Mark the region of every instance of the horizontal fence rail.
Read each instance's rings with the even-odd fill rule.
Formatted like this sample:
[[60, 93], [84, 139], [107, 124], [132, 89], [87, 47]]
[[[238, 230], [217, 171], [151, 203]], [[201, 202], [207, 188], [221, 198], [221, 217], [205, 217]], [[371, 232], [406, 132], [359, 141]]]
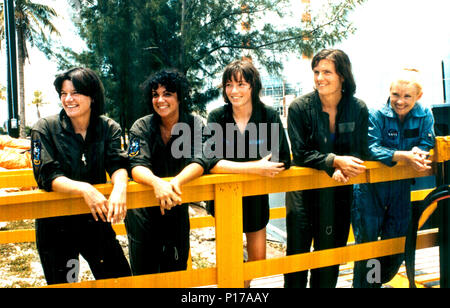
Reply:
[[[388, 167], [378, 162], [366, 162], [366, 172], [352, 179], [346, 184], [337, 183], [324, 172], [308, 168], [293, 167], [272, 178], [244, 174], [240, 175], [205, 175], [183, 186], [183, 202], [190, 203], [215, 199], [216, 209], [215, 219], [211, 216], [191, 218], [191, 228], [215, 226], [216, 234], [216, 267], [175, 272], [91, 281], [60, 285], [64, 287], [191, 287], [215, 285], [222, 287], [243, 287], [244, 280], [320, 267], [373, 258], [403, 252], [405, 238], [400, 238], [355, 245], [272, 259], [243, 263], [242, 214], [242, 197], [246, 196], [365, 183], [371, 183], [429, 176], [435, 174], [435, 164], [432, 170], [418, 173], [402, 162], [393, 167]], [[90, 213], [81, 196], [35, 190], [8, 193], [0, 197], [0, 221], [10, 221]], [[129, 181], [126, 204], [129, 209], [152, 206], [157, 206], [157, 201], [150, 187]], [[0, 188], [36, 186], [30, 170], [0, 172]], [[34, 241], [34, 230], [0, 231], [0, 243], [27, 241]], [[438, 137], [432, 158], [435, 163], [450, 160], [450, 137]], [[433, 230], [419, 235], [417, 243], [418, 249], [437, 245], [437, 231]], [[107, 196], [111, 193], [112, 184], [94, 185], [100, 192]], [[271, 219], [285, 217], [285, 208], [271, 209]], [[412, 192], [412, 200], [422, 200], [430, 190]], [[118, 234], [126, 234], [123, 224], [114, 226]]]

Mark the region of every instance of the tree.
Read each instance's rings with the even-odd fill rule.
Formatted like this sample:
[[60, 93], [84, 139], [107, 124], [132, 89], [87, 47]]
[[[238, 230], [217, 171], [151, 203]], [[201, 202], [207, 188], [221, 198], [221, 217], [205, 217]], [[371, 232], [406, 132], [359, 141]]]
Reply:
[[248, 56], [271, 73], [277, 74], [282, 70], [283, 55], [294, 52], [300, 55], [305, 54], [310, 55], [321, 48], [332, 45], [347, 37], [354, 30], [347, 18], [348, 13], [365, 0], [351, 0], [331, 1], [319, 11], [305, 6], [305, 13], [311, 18], [297, 18], [292, 24], [281, 26], [270, 23], [276, 19], [282, 21], [289, 17], [291, 0], [259, 0], [247, 1], [225, 0], [137, 0], [131, 1], [109, 0], [73, 0], [76, 11], [76, 23], [82, 38], [87, 42], [88, 50], [80, 55], [69, 51], [60, 63], [66, 65], [78, 63], [90, 66], [98, 71], [104, 81], [107, 94], [107, 110], [110, 116], [120, 119], [120, 123], [124, 129], [129, 128], [134, 121], [145, 113], [144, 108], [140, 103], [139, 86], [150, 73], [163, 67], [174, 67], [185, 73], [193, 88], [194, 105], [199, 112], [204, 112], [207, 101], [218, 95], [220, 91], [214, 83], [226, 64], [237, 58]]
[[48, 104], [48, 102], [44, 102], [43, 94], [41, 91], [37, 90], [33, 92], [34, 96], [34, 97], [31, 103], [32, 104], [36, 106], [36, 108], [38, 119], [42, 118], [41, 117], [39, 108], [43, 106], [44, 104]]
[[[32, 46], [36, 46], [42, 50], [46, 48], [48, 51], [48, 47], [51, 42], [46, 33], [46, 29], [51, 34], [55, 34], [59, 35], [59, 32], [53, 24], [52, 19], [58, 16], [55, 10], [51, 7], [28, 0], [15, 0], [15, 14], [17, 41], [18, 61], [19, 96], [19, 108], [20, 126], [19, 133], [22, 138], [26, 137], [25, 127], [26, 123], [25, 114], [25, 93], [24, 70], [25, 62], [28, 57], [27, 41]], [[4, 22], [0, 26], [0, 34], [2, 40], [4, 37]], [[4, 11], [2, 6], [0, 6], [0, 20], [3, 20]]]

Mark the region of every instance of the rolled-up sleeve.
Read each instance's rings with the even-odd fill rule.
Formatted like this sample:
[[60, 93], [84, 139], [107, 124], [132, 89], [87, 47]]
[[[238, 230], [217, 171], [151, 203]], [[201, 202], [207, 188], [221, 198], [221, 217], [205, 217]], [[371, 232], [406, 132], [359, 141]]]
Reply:
[[39, 188], [48, 191], [52, 191], [52, 183], [54, 179], [61, 176], [65, 176], [60, 163], [56, 158], [55, 152], [56, 150], [56, 146], [52, 144], [50, 136], [51, 136], [48, 132], [45, 125], [45, 120], [40, 120], [31, 131], [31, 150], [34, 176]]
[[150, 143], [149, 145], [146, 136], [146, 130], [148, 130], [145, 126], [143, 120], [139, 120], [135, 122], [129, 132], [129, 140], [128, 153], [128, 169], [130, 177], [131, 175], [131, 171], [134, 167], [139, 166], [144, 166], [148, 168], [152, 169]]
[[209, 162], [205, 157], [203, 152], [205, 144], [207, 139], [204, 133], [205, 126], [201, 118], [196, 116], [194, 117], [193, 138], [193, 145], [191, 148], [191, 157], [187, 164], [194, 163], [198, 163], [203, 169], [206, 173], [209, 169]]
[[122, 150], [121, 139], [121, 129], [118, 123], [112, 120], [108, 121], [108, 132], [106, 136], [107, 139], [105, 141], [106, 147], [105, 156], [106, 154], [105, 166], [106, 170], [110, 176], [116, 171], [120, 169], [128, 169], [128, 161], [126, 151]]

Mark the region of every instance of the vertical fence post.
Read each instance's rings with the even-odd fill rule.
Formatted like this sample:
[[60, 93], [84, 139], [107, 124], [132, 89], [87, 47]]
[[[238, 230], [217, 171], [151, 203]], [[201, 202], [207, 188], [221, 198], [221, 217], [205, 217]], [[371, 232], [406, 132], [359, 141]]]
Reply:
[[218, 288], [242, 288], [244, 284], [243, 244], [242, 207], [242, 183], [228, 183], [224, 184], [215, 184], [215, 207], [216, 229], [216, 257]]

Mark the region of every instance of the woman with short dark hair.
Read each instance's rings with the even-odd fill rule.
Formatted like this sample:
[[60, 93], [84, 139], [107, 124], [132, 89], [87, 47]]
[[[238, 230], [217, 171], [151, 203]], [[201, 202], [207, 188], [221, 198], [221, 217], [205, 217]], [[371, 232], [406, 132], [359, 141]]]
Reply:
[[[358, 175], [366, 170], [362, 160], [367, 156], [367, 134], [368, 112], [366, 104], [353, 96], [356, 89], [348, 57], [343, 51], [334, 49], [325, 49], [316, 54], [312, 61], [312, 69], [314, 74], [315, 90], [295, 100], [290, 104], [288, 116], [288, 131], [295, 165], [323, 170], [337, 182], [347, 183], [350, 178]], [[350, 227], [350, 208], [352, 201], [352, 185], [338, 187], [289, 192], [286, 195], [287, 255], [309, 252], [314, 240], [314, 250], [333, 248], [346, 245]], [[339, 265], [311, 270], [310, 287], [335, 287], [339, 272]], [[285, 287], [307, 287], [308, 271], [285, 274]]]
[[[95, 72], [86, 68], [74, 68], [56, 77], [54, 84], [61, 100], [63, 109], [59, 114], [39, 120], [31, 131], [33, 172], [40, 189], [73, 194], [81, 194], [92, 214], [88, 214], [36, 219], [36, 243], [46, 279], [48, 284], [72, 282], [76, 282], [78, 275], [78, 259], [80, 254], [86, 259], [96, 279], [111, 278], [131, 275], [129, 264], [110, 224], [123, 220], [126, 214], [127, 168], [126, 152], [121, 148], [121, 128], [116, 122], [102, 115], [103, 111], [104, 97], [103, 85]], [[114, 187], [108, 199], [92, 185], [106, 183], [106, 171], [110, 176]]]

